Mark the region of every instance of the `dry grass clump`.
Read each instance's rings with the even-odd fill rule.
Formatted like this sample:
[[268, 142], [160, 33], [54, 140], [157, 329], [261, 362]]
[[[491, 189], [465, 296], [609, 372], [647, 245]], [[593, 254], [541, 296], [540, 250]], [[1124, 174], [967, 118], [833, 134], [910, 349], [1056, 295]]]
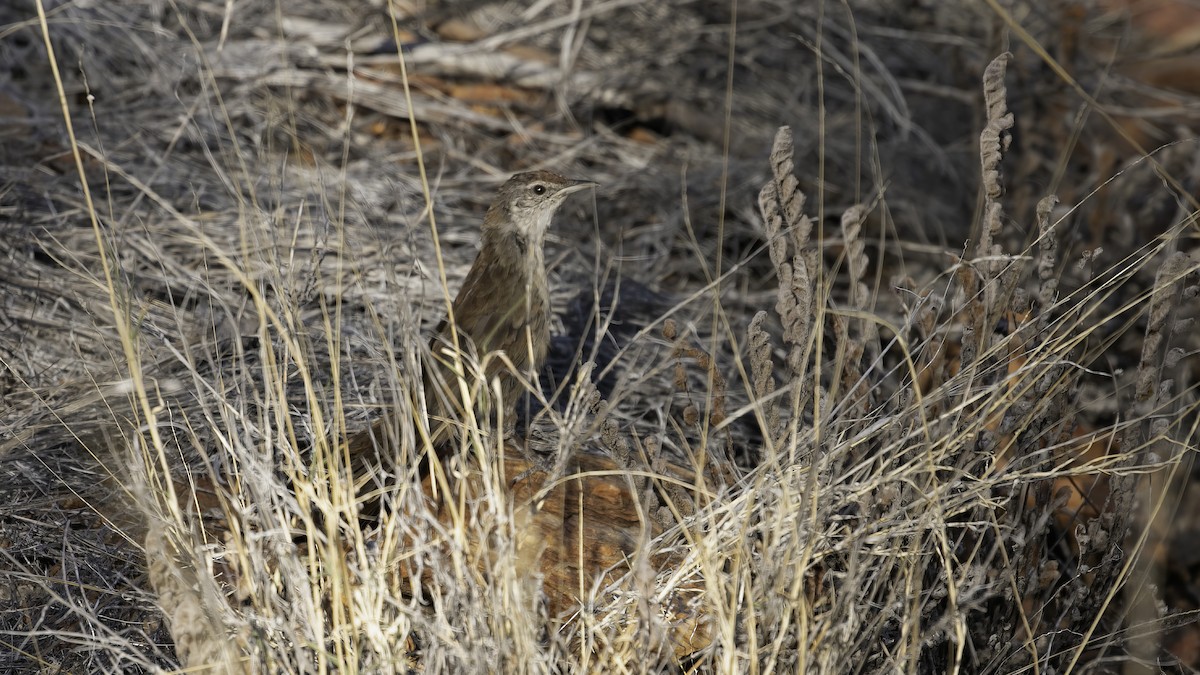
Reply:
[[[1010, 111], [1007, 52], [984, 66], [977, 214], [968, 246], [919, 269], [891, 233], [922, 224], [899, 207], [921, 199], [860, 185], [860, 120], [812, 118], [829, 147], [764, 124], [798, 73], [772, 61], [777, 21], [846, 77], [829, 102], [871, 107], [918, 146], [935, 143], [909, 118], [884, 58], [863, 43], [872, 76], [862, 76], [854, 27], [761, 1], [742, 4], [760, 46], [733, 66], [788, 74], [732, 101], [723, 119], [717, 90], [690, 81], [675, 98], [653, 83], [726, 61], [708, 46], [707, 22], [739, 20], [722, 8], [693, 8], [655, 38], [643, 28], [667, 10], [634, 2], [571, 7], [551, 17], [542, 2], [520, 21], [503, 12], [428, 18], [440, 41], [375, 26], [316, 1], [278, 24], [290, 43], [261, 37], [279, 8], [250, 2], [236, 18], [205, 5], [65, 8], [35, 22], [42, 38], [18, 47], [45, 60], [81, 57], [61, 44], [89, 21], [117, 26], [136, 48], [100, 62], [124, 106], [151, 95], [170, 124], [145, 125], [153, 139], [101, 144], [120, 121], [87, 107], [65, 112], [78, 137], [49, 139], [65, 169], [7, 174], [2, 205], [30, 239], [4, 238], [4, 319], [28, 336], [0, 340], [4, 408], [0, 476], [11, 489], [0, 520], [0, 667], [122, 671], [180, 668], [209, 672], [1074, 672], [1163, 657], [1159, 628], [1189, 618], [1160, 612], [1161, 546], [1199, 443], [1192, 326], [1200, 283], [1200, 263], [1185, 249], [1192, 206], [1165, 232], [1109, 259], [1066, 236], [1086, 198], [1062, 205], [1050, 194], [1030, 204], [1007, 193], [1023, 111]], [[697, 170], [709, 201], [694, 206], [687, 184], [668, 199], [638, 200], [672, 183], [656, 176], [618, 196], [601, 192], [595, 238], [608, 238], [606, 209], [672, 211], [678, 227], [649, 215], [614, 235], [637, 265], [589, 273], [572, 246], [553, 255], [562, 317], [559, 365], [512, 437], [477, 419], [453, 461], [430, 463], [420, 399], [423, 337], [469, 262], [479, 208], [508, 167], [538, 163], [629, 186], [667, 148], [682, 154], [745, 127], [742, 138], [774, 137], [769, 152]], [[345, 442], [386, 410], [399, 450], [391, 472], [357, 463]], [[637, 133], [578, 123], [582, 113], [628, 115]], [[633, 55], [652, 66], [640, 89], [621, 57]], [[625, 279], [644, 260], [662, 262], [661, 276]], [[380, 35], [406, 45], [402, 72], [393, 46], [361, 47]], [[583, 238], [579, 214], [565, 215], [562, 239]], [[365, 483], [385, 508], [360, 518]], [[47, 101], [84, 86], [55, 76]], [[664, 124], [689, 140], [644, 142]], [[186, 92], [171, 108], [160, 91]]]
[[[1130, 273], [1114, 271], [1059, 297], [1056, 276], [1052, 197], [1039, 204], [1040, 247], [1033, 253], [1040, 304], [1025, 289], [1024, 270], [1031, 255], [1008, 255], [995, 240], [1004, 219], [996, 170], [1013, 117], [1004, 109], [1004, 55], [985, 74], [990, 121], [982, 136], [986, 213], [975, 258], [964, 260], [939, 298], [928, 291], [912, 297], [906, 326], [880, 326], [893, 336], [880, 359], [864, 361], [869, 331], [850, 338], [846, 323], [873, 319], [854, 309], [854, 293], [844, 311], [825, 301], [814, 307], [811, 279], [823, 276], [804, 255], [810, 228], [790, 173], [790, 134], [779, 135], [772, 164], [785, 169], [761, 193], [769, 233], [790, 237], [774, 239], [772, 254], [781, 281], [778, 312], [784, 319], [791, 382], [780, 388], [770, 379], [762, 312], [751, 326], [756, 391], [762, 398], [783, 390], [792, 419], [768, 447], [766, 461], [743, 496], [742, 512], [722, 552], [748, 540], [754, 544], [732, 558], [743, 562], [740, 617], [756, 616], [755, 624], [721, 634], [735, 644], [749, 644], [774, 667], [779, 659], [826, 673], [878, 669], [939, 672], [956, 667], [988, 672], [1067, 667], [1122, 640], [1107, 613], [1144, 545], [1138, 519], [1155, 517], [1178, 488], [1195, 430], [1195, 397], [1162, 375], [1162, 367], [1177, 363], [1184, 350], [1168, 351], [1151, 335], [1167, 322], [1174, 326], [1173, 343], [1184, 344], [1187, 321], [1151, 319], [1136, 380], [1153, 379], [1135, 398], [1148, 404], [1139, 416], [1082, 435], [1076, 420], [1081, 379], [1107, 345], [1094, 317]], [[1164, 258], [1148, 311], [1177, 313], [1198, 290], [1197, 262], [1159, 245], [1130, 262], [1135, 268]], [[837, 354], [823, 363], [813, 316]], [[1137, 299], [1119, 308], [1114, 319], [1143, 313]], [[768, 401], [761, 412], [767, 421], [778, 420], [780, 407]], [[1135, 493], [1148, 488], [1158, 499], [1135, 507]], [[959, 353], [947, 359], [947, 335], [958, 334]], [[844, 220], [853, 224], [861, 217], [852, 209]], [[847, 236], [848, 258], [856, 249]]]

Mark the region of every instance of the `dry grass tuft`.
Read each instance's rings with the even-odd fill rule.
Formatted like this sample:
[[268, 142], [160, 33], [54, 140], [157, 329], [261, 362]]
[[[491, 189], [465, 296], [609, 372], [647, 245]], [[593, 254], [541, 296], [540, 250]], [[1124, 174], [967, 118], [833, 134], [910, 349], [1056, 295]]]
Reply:
[[[1090, 672], [1151, 662], [1182, 669], [1195, 638], [1194, 459], [1198, 433], [1195, 222], [1193, 90], [1137, 99], [1149, 84], [1111, 57], [1116, 19], [1057, 2], [1023, 26], [1000, 7], [871, 3], [559, 3], [352, 10], [326, 2], [47, 4], [34, 0], [0, 10], [0, 288], [0, 670], [87, 672], [823, 672]], [[458, 456], [430, 461], [420, 398], [425, 337], [472, 260], [481, 208], [511, 171], [543, 166], [601, 182], [596, 205], [563, 213], [549, 243], [557, 326], [553, 365], [510, 438], [476, 420]], [[370, 467], [348, 455], [347, 440], [382, 416], [394, 455]]]

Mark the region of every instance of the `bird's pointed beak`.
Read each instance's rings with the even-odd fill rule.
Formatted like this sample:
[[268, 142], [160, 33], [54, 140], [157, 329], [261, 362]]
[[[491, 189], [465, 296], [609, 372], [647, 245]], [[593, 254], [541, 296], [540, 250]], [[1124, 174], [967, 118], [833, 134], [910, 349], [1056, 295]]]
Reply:
[[560, 194], [566, 195], [589, 188], [599, 187], [599, 184], [593, 181], [585, 180], [571, 180], [567, 185], [560, 189]]

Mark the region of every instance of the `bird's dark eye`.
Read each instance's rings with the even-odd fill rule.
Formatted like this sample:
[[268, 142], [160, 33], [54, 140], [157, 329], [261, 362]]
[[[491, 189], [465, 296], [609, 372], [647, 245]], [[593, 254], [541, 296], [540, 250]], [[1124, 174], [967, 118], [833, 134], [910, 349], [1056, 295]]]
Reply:
[[532, 187], [532, 191], [537, 195], [541, 195], [545, 194], [546, 190], [545, 185], [537, 184]]

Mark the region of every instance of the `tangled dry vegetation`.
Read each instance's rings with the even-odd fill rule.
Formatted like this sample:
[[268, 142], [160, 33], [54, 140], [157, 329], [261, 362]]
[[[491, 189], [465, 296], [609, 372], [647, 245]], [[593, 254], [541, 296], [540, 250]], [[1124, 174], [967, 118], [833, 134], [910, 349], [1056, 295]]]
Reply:
[[[1182, 672], [1200, 666], [1196, 477], [1198, 301], [1194, 92], [1180, 86], [1196, 57], [1121, 60], [1136, 38], [1178, 49], [1148, 17], [1177, 8], [1171, 0], [1030, 3], [554, 2], [340, 8], [332, 3], [22, 3], [0, 7], [0, 285], [0, 482], [0, 670], [7, 672], [821, 672]], [[508, 439], [479, 427], [441, 481], [420, 472], [419, 362], [427, 334], [472, 259], [480, 211], [509, 172], [538, 166], [600, 181], [596, 203], [562, 213], [549, 246], [559, 326], [543, 382]], [[344, 440], [390, 409], [405, 458], [397, 475], [372, 475], [386, 509], [361, 521]]]

